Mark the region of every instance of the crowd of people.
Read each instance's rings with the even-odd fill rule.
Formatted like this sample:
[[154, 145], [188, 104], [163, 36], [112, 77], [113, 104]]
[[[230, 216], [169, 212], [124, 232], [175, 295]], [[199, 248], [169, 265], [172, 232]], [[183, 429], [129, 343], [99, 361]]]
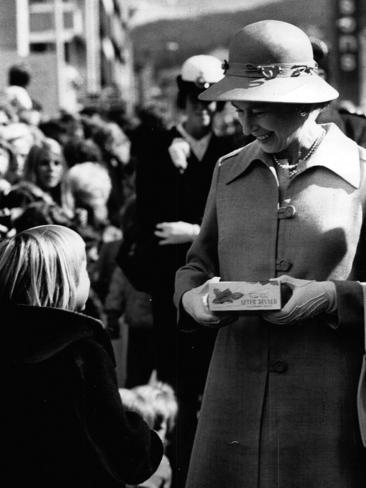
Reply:
[[[213, 56], [200, 55], [187, 59], [177, 80], [177, 104], [180, 120], [175, 126], [168, 117], [161, 102], [152, 103], [136, 111], [135, 119], [94, 107], [85, 107], [76, 114], [61, 112], [57, 117], [45, 118], [40, 104], [31, 98], [27, 90], [32, 76], [24, 65], [14, 65], [9, 71], [9, 85], [3, 92], [0, 107], [1, 126], [0, 130], [1, 166], [0, 183], [1, 241], [8, 242], [35, 228], [47, 230], [48, 226], [66, 227], [80, 235], [85, 243], [86, 261], [91, 286], [81, 312], [101, 322], [112, 344], [117, 382], [123, 403], [131, 407], [131, 394], [137, 386], [163, 384], [176, 396], [179, 414], [166, 433], [165, 448], [168, 456], [161, 462], [172, 471], [165, 483], [153, 486], [183, 486], [187, 470], [207, 368], [214, 340], [213, 333], [182, 335], [175, 330], [176, 312], [173, 301], [175, 271], [183, 264], [186, 252], [198, 232], [214, 166], [218, 157], [231, 151], [244, 142], [232, 112], [220, 104], [200, 102], [197, 95], [223, 76], [221, 62]], [[51, 302], [29, 298], [29, 305], [50, 306]], [[179, 359], [187, 355], [187, 367], [181, 368]], [[140, 410], [141, 404], [134, 402], [134, 410], [146, 417]]]
[[[319, 487], [362, 488], [365, 458], [357, 422], [356, 395], [363, 351], [363, 296], [360, 282], [364, 282], [363, 251], [364, 167], [366, 140], [366, 118], [343, 109], [327, 68], [327, 47], [289, 23], [264, 20], [243, 28], [231, 41], [228, 63], [206, 54], [193, 55], [184, 62], [177, 78], [177, 120], [171, 120], [157, 101], [139, 109], [133, 118], [97, 107], [84, 107], [76, 114], [62, 112], [47, 119], [40, 104], [27, 93], [32, 73], [22, 64], [12, 66], [0, 103], [0, 301], [8, 313], [6, 338], [19, 352], [10, 349], [4, 354], [9, 388], [8, 418], [23, 418], [15, 430], [11, 422], [5, 436], [14, 463], [9, 465], [17, 487], [31, 476], [41, 486], [121, 487], [172, 488]], [[211, 313], [206, 302], [209, 281], [261, 281], [276, 277], [292, 291], [289, 300], [280, 312], [246, 315]], [[34, 437], [33, 453], [26, 462], [27, 470], [16, 473], [15, 460], [31, 451]], [[47, 448], [57, 442], [57, 450]]]

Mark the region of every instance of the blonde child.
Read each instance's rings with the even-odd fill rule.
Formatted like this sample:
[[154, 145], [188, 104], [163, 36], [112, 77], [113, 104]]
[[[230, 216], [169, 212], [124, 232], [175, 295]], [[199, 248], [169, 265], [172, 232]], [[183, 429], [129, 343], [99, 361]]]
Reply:
[[[165, 445], [169, 434], [174, 427], [178, 409], [176, 397], [171, 386], [165, 383], [153, 381], [149, 384], [137, 386], [131, 389], [119, 389], [123, 404], [129, 409], [138, 413], [143, 417], [150, 427], [156, 431]], [[129, 488], [170, 488], [172, 481], [172, 469], [168, 457], [164, 455], [156, 472], [147, 480], [137, 485], [129, 485]]]
[[163, 451], [160, 439], [137, 414], [125, 411], [120, 399], [115, 379], [112, 347], [101, 322], [82, 313], [89, 291], [89, 280], [86, 268], [85, 244], [78, 234], [65, 226], [47, 225], [28, 229], [0, 243], [0, 296], [3, 343], [1, 358], [3, 405], [2, 441], [6, 447], [4, 464], [11, 486], [25, 486], [29, 484], [41, 487], [63, 488], [67, 486], [121, 488], [126, 483], [138, 483], [150, 477], [159, 465]]

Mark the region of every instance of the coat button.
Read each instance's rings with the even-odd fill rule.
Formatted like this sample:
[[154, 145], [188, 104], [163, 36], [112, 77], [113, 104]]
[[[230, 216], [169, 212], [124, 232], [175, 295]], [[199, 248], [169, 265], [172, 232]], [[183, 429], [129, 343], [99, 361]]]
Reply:
[[275, 361], [270, 361], [268, 365], [268, 370], [271, 372], [279, 373], [283, 373], [287, 371], [288, 367], [288, 363], [286, 361], [280, 360], [273, 360]]
[[281, 219], [288, 219], [294, 217], [294, 216], [296, 213], [296, 208], [292, 205], [287, 205], [289, 206], [284, 206], [279, 208], [278, 211], [278, 218]]
[[291, 265], [293, 264], [285, 259], [277, 259], [276, 262], [276, 271], [284, 272], [289, 271], [289, 269], [293, 266]]

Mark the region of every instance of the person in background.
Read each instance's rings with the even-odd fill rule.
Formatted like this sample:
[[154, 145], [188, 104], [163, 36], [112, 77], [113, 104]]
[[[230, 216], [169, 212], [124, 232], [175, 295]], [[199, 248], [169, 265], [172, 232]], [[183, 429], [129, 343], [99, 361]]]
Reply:
[[5, 208], [4, 204], [4, 200], [11, 189], [11, 184], [8, 179], [7, 176], [11, 162], [15, 156], [14, 155], [10, 145], [0, 138], [0, 234], [0, 238], [6, 236], [12, 229], [11, 213], [9, 209]]
[[[322, 110], [318, 118], [318, 122], [321, 123], [333, 122], [349, 137], [355, 141], [360, 146], [366, 147], [366, 115], [363, 113], [348, 109], [343, 101], [335, 100]], [[320, 76], [331, 83], [332, 79], [330, 65], [330, 52], [327, 44], [322, 40], [315, 38], [311, 38], [311, 41], [315, 60], [318, 64]]]
[[130, 183], [131, 168], [129, 164], [130, 162], [130, 140], [120, 127], [115, 122], [104, 122], [97, 125], [92, 136], [93, 141], [98, 145], [102, 153], [102, 160], [108, 171], [112, 182], [112, 187], [108, 202], [108, 208], [111, 220], [116, 225], [119, 221], [119, 213], [127, 198], [129, 197], [133, 190]]
[[41, 103], [35, 100], [32, 100], [32, 105], [31, 109], [22, 109], [18, 110], [19, 121], [27, 124], [32, 128], [35, 133], [40, 131], [39, 127], [42, 122], [44, 116], [43, 107]]
[[41, 103], [31, 97], [28, 91], [28, 86], [30, 85], [32, 78], [31, 72], [28, 66], [24, 63], [18, 63], [11, 66], [8, 71], [8, 85], [4, 91], [7, 98], [16, 110], [20, 122], [23, 122], [31, 126], [36, 131], [42, 117], [43, 109]]
[[102, 158], [102, 154], [100, 149], [97, 144], [92, 141], [94, 140], [83, 138], [79, 139], [73, 138], [75, 139], [71, 139], [64, 144], [64, 153], [69, 169], [76, 164], [87, 162], [92, 162], [103, 163]]
[[178, 416], [176, 433], [178, 444], [172, 455], [178, 454], [178, 466], [175, 470], [183, 485], [187, 465], [207, 369], [216, 332], [204, 329], [187, 335], [176, 331], [176, 310], [173, 303], [174, 282], [175, 272], [184, 263], [187, 250], [200, 231], [200, 226], [214, 166], [219, 157], [235, 149], [232, 137], [217, 137], [212, 128], [214, 114], [218, 109], [216, 102], [202, 102], [198, 96], [207, 87], [221, 79], [223, 72], [220, 60], [212, 55], [195, 55], [185, 61], [177, 78], [177, 105], [181, 112], [181, 122], [167, 130], [158, 130], [154, 136], [149, 138], [136, 159], [136, 183], [137, 227], [136, 260], [141, 272], [142, 280], [135, 285], [151, 295], [154, 321], [156, 368], [159, 379], [172, 385], [177, 392], [181, 408]]
[[8, 194], [11, 188], [11, 184], [8, 178], [8, 173], [13, 161], [15, 156], [10, 145], [4, 140], [0, 138], [0, 208], [4, 207], [3, 206], [2, 197]]
[[116, 239], [121, 237], [121, 232], [119, 228], [110, 225], [110, 217], [107, 205], [112, 187], [112, 183], [107, 169], [100, 163], [88, 161], [76, 164], [69, 169], [67, 175], [67, 182], [74, 199], [76, 208], [85, 210], [86, 214], [85, 225], [90, 227], [100, 235], [100, 243], [108, 239], [106, 234], [111, 233]]
[[[177, 273], [175, 302], [180, 311], [180, 327], [217, 328], [218, 333], [205, 388], [187, 480], [186, 488], [253, 488], [295, 487], [300, 488], [362, 488], [366, 478], [366, 453], [358, 420], [357, 393], [364, 351], [364, 304], [363, 287], [366, 280], [365, 256], [366, 151], [349, 138], [334, 123], [318, 124], [317, 117], [325, 105], [338, 97], [338, 92], [318, 74], [309, 37], [295, 25], [275, 20], [263, 20], [245, 26], [231, 38], [226, 76], [200, 95], [203, 100], [230, 101], [235, 108], [244, 133], [254, 135], [255, 141], [220, 160], [216, 166], [200, 233], [189, 250], [186, 263]], [[291, 293], [280, 310], [239, 313], [214, 313], [208, 303], [208, 290], [218, 281], [264, 281], [275, 277]]]
[[32, 110], [32, 100], [25, 88], [18, 86], [9, 86], [4, 89], [5, 96], [9, 104], [15, 109], [17, 113], [24, 110]]
[[[165, 445], [174, 425], [178, 410], [178, 406], [175, 394], [172, 388], [167, 384], [152, 381], [151, 383], [137, 386], [131, 389], [119, 389], [122, 402], [128, 409], [140, 413], [150, 427], [156, 431]], [[170, 464], [169, 459], [164, 455], [156, 472], [147, 480], [137, 485], [128, 485], [128, 488], [170, 488], [172, 483], [172, 470]]]
[[110, 224], [107, 202], [111, 191], [112, 185], [108, 171], [103, 165], [95, 162], [85, 162], [76, 164], [69, 169], [66, 178], [67, 184], [73, 197], [75, 206], [75, 212], [78, 218], [79, 222], [76, 228], [86, 241], [87, 245], [88, 269], [91, 280], [91, 291], [89, 299], [87, 303], [87, 310], [89, 314], [104, 320], [103, 307], [104, 292], [100, 295], [99, 279], [100, 271], [100, 251], [104, 244], [121, 238], [121, 233], [120, 229]]
[[5, 127], [12, 123], [17, 122], [19, 121], [16, 110], [14, 108], [6, 99], [3, 95], [0, 99], [0, 134], [1, 132], [3, 127]]
[[119, 266], [115, 267], [118, 250], [122, 243], [129, 245], [127, 241], [134, 239], [136, 216], [136, 198], [132, 196], [124, 206], [121, 218], [122, 241], [105, 244], [101, 250], [98, 265], [100, 270], [98, 284], [98, 290], [102, 291], [107, 326], [114, 348], [117, 366], [116, 368], [119, 387], [130, 387], [147, 382], [151, 375], [154, 367], [153, 326], [151, 299], [147, 293], [136, 289]]
[[22, 88], [27, 89], [31, 81], [31, 73], [29, 68], [23, 63], [17, 63], [13, 65], [8, 69], [8, 86], [17, 86]]
[[15, 157], [10, 164], [7, 177], [12, 184], [15, 184], [23, 180], [24, 174], [24, 167], [26, 159], [32, 146], [36, 144], [42, 144], [43, 137], [41, 138], [34, 134], [30, 126], [20, 122], [12, 123], [0, 129], [0, 135], [11, 147]]
[[67, 486], [121, 488], [127, 483], [137, 484], [150, 477], [158, 467], [163, 453], [163, 446], [160, 439], [136, 413], [126, 411], [121, 402], [114, 374], [114, 359], [110, 342], [101, 322], [82, 313], [89, 291], [89, 279], [86, 268], [85, 243], [77, 233], [64, 226], [46, 225], [26, 230], [0, 243], [0, 299], [2, 306], [3, 339], [7, 345], [1, 356], [2, 375], [2, 390], [7, 399], [3, 406], [2, 438], [6, 446], [3, 473], [13, 486], [31, 486], [62, 488]]
[[50, 118], [52, 119], [45, 120], [40, 122], [39, 127], [43, 134], [48, 138], [55, 139], [58, 143], [64, 147], [69, 141], [70, 139], [67, 128], [65, 126], [58, 118]]
[[62, 149], [58, 142], [47, 137], [41, 144], [32, 146], [25, 160], [23, 179], [16, 184], [12, 186], [10, 191], [3, 200], [3, 205], [18, 214], [18, 209], [25, 210], [30, 204], [38, 202], [52, 205], [58, 208], [60, 213], [64, 213], [65, 219], [72, 219], [74, 216], [74, 201], [66, 179], [67, 168], [63, 156]]

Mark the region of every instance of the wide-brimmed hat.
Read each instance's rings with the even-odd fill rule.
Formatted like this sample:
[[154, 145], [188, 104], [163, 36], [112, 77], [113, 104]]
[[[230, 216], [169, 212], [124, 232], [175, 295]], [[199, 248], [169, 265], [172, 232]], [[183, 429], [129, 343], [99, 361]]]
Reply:
[[264, 20], [247, 25], [234, 35], [229, 47], [229, 60], [224, 63], [225, 74], [224, 78], [207, 89], [198, 97], [202, 100], [265, 102], [272, 103], [298, 103], [303, 104], [328, 102], [338, 97], [338, 92], [317, 74], [317, 65], [313, 58], [313, 52], [310, 39], [301, 29], [289, 23], [273, 20]]

